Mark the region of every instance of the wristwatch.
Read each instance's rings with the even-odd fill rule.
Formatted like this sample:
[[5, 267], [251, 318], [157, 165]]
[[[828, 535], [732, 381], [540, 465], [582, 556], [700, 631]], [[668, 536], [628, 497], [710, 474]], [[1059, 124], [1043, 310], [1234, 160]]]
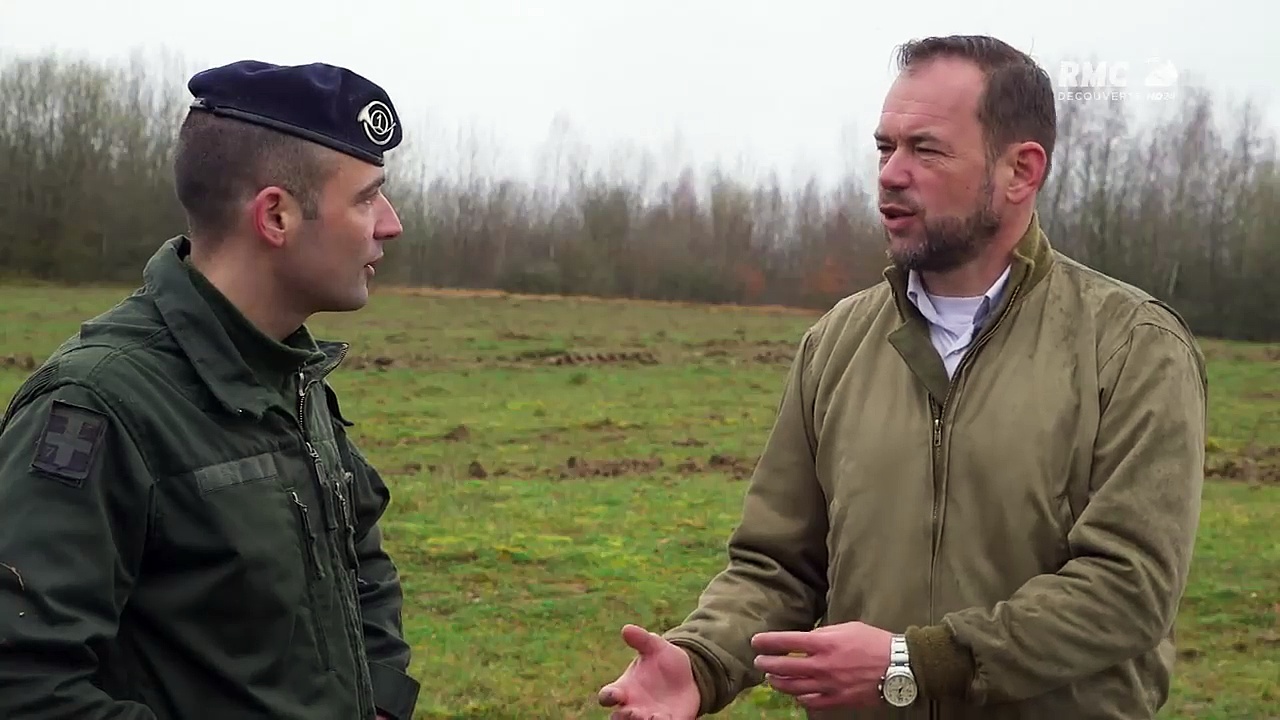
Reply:
[[881, 681], [879, 690], [882, 698], [892, 706], [900, 708], [909, 706], [917, 699], [918, 687], [909, 663], [908, 648], [905, 635], [892, 635], [890, 663]]

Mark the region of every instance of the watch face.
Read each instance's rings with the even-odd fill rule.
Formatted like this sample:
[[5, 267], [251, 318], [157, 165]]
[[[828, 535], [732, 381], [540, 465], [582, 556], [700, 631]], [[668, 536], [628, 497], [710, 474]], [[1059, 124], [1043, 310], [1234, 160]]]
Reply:
[[911, 704], [915, 700], [917, 692], [916, 684], [911, 676], [904, 674], [898, 674], [886, 678], [883, 685], [883, 693], [886, 700], [892, 705], [898, 707], [904, 707]]

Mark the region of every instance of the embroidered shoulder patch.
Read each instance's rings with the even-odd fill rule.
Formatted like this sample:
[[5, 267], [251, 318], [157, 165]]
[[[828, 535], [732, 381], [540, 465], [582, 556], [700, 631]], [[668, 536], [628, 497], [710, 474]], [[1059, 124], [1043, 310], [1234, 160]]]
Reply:
[[107, 419], [101, 412], [56, 400], [52, 403], [47, 420], [39, 439], [31, 466], [35, 470], [51, 475], [78, 487], [88, 476], [106, 435]]

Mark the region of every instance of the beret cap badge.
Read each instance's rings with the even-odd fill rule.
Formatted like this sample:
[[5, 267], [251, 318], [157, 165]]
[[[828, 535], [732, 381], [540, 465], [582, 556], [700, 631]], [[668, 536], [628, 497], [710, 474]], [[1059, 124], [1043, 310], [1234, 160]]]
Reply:
[[188, 81], [188, 88], [194, 98], [191, 109], [251, 123], [308, 140], [379, 166], [384, 165], [384, 153], [398, 146], [404, 136], [394, 104], [384, 89], [368, 79], [348, 69], [324, 63], [300, 65], [280, 65], [254, 60], [242, 60], [198, 72]]
[[391, 110], [382, 101], [374, 100], [361, 109], [357, 117], [370, 141], [380, 146], [385, 146], [392, 138], [397, 123]]

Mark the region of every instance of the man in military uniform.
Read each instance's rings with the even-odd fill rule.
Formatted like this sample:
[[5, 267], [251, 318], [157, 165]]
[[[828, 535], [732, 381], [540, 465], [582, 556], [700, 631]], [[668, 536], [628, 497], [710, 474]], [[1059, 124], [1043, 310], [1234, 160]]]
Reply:
[[314, 340], [303, 323], [314, 313], [362, 308], [383, 244], [403, 230], [382, 191], [384, 153], [401, 143], [402, 131], [392, 102], [381, 87], [346, 69], [320, 64], [286, 67], [246, 60], [201, 72], [188, 82], [195, 99], [180, 131], [175, 163], [176, 191], [189, 217], [189, 233], [165, 242], [144, 268], [144, 285], [109, 311], [87, 322], [24, 383], [11, 401], [0, 428], [0, 716], [8, 720], [299, 720], [410, 719], [420, 686], [406, 673], [411, 655], [401, 627], [402, 592], [396, 568], [384, 550], [378, 522], [390, 501], [387, 486], [351, 440], [337, 397], [326, 380], [347, 353], [346, 344]]
[[687, 720], [721, 710], [749, 686], [764, 682], [793, 697], [816, 720], [1045, 720], [1049, 718], [1152, 719], [1168, 697], [1174, 652], [1172, 628], [1195, 546], [1205, 450], [1205, 361], [1189, 329], [1172, 309], [1143, 292], [1076, 263], [1052, 249], [1034, 211], [1055, 143], [1055, 98], [1050, 80], [1031, 58], [993, 37], [961, 36], [912, 41], [900, 51], [901, 72], [885, 100], [876, 139], [880, 154], [880, 201], [892, 264], [883, 283], [840, 301], [805, 333], [782, 394], [778, 414], [746, 495], [741, 521], [729, 542], [727, 567], [712, 580], [687, 621], [661, 635], [627, 625], [622, 637], [638, 654], [621, 676], [598, 693], [614, 720]]

